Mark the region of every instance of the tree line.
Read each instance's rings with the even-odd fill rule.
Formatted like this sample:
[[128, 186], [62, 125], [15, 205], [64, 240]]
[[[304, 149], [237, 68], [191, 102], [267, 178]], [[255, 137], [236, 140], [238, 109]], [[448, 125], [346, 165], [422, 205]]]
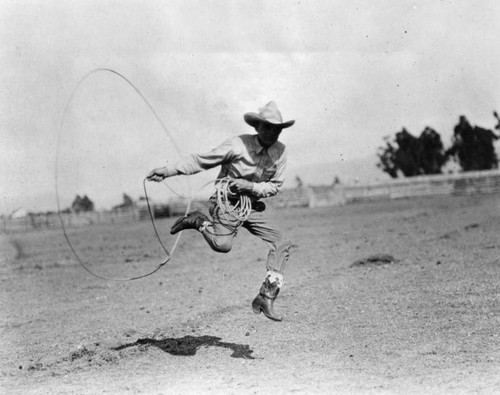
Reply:
[[[395, 134], [394, 138], [388, 137], [384, 138], [385, 144], [378, 149], [377, 155], [379, 159], [377, 166], [393, 178], [397, 178], [401, 174], [406, 177], [422, 175], [442, 174], [444, 166], [450, 161], [456, 161], [463, 172], [478, 170], [498, 169], [498, 158], [495, 151], [494, 142], [500, 138], [493, 130], [483, 128], [479, 126], [472, 126], [465, 116], [461, 115], [457, 124], [454, 129], [450, 148], [445, 148], [438, 132], [430, 127], [426, 127], [418, 137], [413, 135], [405, 128]], [[497, 121], [495, 129], [500, 130], [500, 117], [495, 111], [493, 114]]]
[[[91, 212], [95, 210], [95, 205], [93, 201], [86, 195], [83, 196], [77, 195], [70, 205], [72, 206], [61, 211], [64, 213], [68, 213], [72, 212], [76, 213], [87, 212]], [[123, 201], [119, 204], [112, 207], [112, 211], [123, 211], [131, 208], [135, 205], [134, 201], [130, 196], [125, 193], [123, 193], [122, 197]]]

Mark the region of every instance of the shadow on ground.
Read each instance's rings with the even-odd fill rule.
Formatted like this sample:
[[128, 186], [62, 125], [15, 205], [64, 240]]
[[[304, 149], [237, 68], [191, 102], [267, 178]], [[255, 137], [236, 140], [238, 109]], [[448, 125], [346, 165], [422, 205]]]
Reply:
[[220, 338], [212, 336], [200, 336], [196, 337], [187, 335], [181, 338], [169, 338], [159, 340], [146, 338], [135, 341], [137, 342], [125, 344], [112, 349], [118, 351], [131, 347], [144, 346], [144, 345], [149, 346], [156, 347], [163, 351], [176, 356], [194, 356], [199, 348], [203, 346], [208, 347], [220, 347], [230, 349], [233, 351], [231, 357], [235, 358], [256, 359], [250, 355], [254, 352], [248, 345], [237, 344], [233, 343], [221, 342]]

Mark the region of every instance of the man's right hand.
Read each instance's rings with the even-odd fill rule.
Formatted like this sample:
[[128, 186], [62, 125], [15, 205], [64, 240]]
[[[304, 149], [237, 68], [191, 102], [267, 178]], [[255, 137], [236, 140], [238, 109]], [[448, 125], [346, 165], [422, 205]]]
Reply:
[[168, 173], [166, 168], [164, 167], [160, 167], [162, 168], [156, 168], [151, 171], [147, 176], [146, 179], [149, 181], [160, 182], [164, 180], [164, 179], [168, 177]]

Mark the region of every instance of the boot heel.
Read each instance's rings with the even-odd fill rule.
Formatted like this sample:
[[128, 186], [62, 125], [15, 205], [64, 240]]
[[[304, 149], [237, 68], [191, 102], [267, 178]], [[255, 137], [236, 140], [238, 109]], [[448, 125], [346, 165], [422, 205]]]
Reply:
[[260, 314], [261, 312], [268, 318], [275, 321], [282, 321], [282, 318], [277, 316], [274, 312], [273, 305], [275, 299], [279, 291], [278, 287], [274, 292], [272, 297], [268, 296], [261, 291], [257, 296], [252, 303], [252, 308], [255, 314]]
[[260, 305], [259, 296], [261, 295], [258, 295], [254, 300], [252, 303], [252, 309], [255, 314], [260, 314], [262, 311], [262, 309]]

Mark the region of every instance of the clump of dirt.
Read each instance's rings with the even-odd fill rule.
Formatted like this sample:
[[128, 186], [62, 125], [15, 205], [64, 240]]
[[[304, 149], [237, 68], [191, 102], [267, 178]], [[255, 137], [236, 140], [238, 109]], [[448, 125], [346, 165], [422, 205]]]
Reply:
[[471, 223], [473, 224], [466, 225], [463, 229], [467, 231], [473, 229], [480, 228], [480, 224], [476, 223]]
[[[439, 237], [440, 240], [444, 240], [453, 239], [457, 237], [461, 236], [462, 232], [459, 230], [454, 230], [444, 234]], [[468, 232], [474, 229], [480, 229], [481, 225], [482, 224], [476, 223], [471, 223], [471, 224], [464, 226], [463, 229], [464, 231]]]
[[88, 349], [86, 346], [80, 346], [75, 350], [69, 353], [69, 361], [74, 361], [78, 359], [85, 358], [85, 357], [90, 358], [96, 354], [96, 352], [97, 351]]
[[451, 231], [441, 235], [441, 236], [438, 237], [439, 240], [448, 240], [453, 239], [460, 236], [460, 232], [456, 230], [455, 231]]
[[399, 262], [392, 255], [388, 254], [381, 253], [379, 254], [373, 254], [364, 258], [359, 259], [353, 262], [349, 267], [360, 267], [379, 266], [391, 264]]
[[37, 362], [28, 366], [28, 371], [37, 371], [46, 369], [46, 368], [43, 363]]
[[89, 346], [78, 346], [75, 350], [71, 351], [68, 355], [60, 359], [49, 361], [38, 361], [28, 366], [28, 371], [41, 371], [49, 369], [67, 371], [72, 371], [72, 370], [95, 365], [100, 366], [111, 363], [117, 363], [120, 356], [112, 350], [104, 348]]

